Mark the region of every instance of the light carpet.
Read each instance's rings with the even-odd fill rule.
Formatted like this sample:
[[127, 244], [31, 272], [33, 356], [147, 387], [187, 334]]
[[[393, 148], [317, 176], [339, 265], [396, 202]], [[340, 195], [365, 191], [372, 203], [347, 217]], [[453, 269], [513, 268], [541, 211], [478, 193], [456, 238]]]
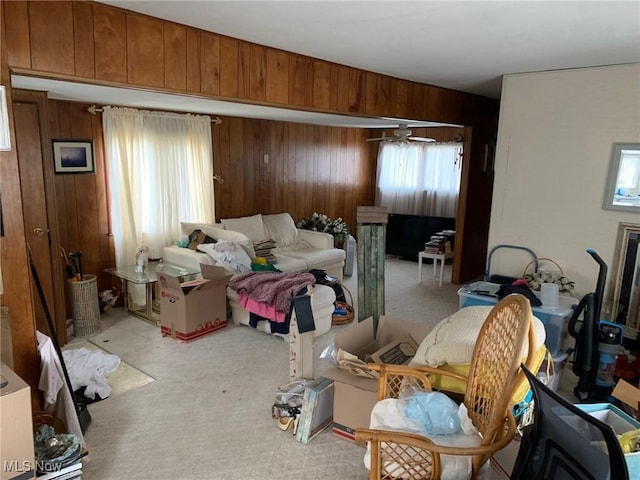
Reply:
[[[302, 445], [289, 433], [279, 430], [270, 413], [277, 387], [288, 383], [289, 353], [288, 345], [280, 339], [242, 326], [231, 326], [189, 343], [179, 343], [169, 337], [163, 337], [158, 328], [129, 315], [120, 308], [107, 312], [102, 319], [102, 332], [90, 340], [97, 345], [108, 345], [109, 351], [154, 378], [154, 382], [88, 406], [93, 420], [86, 434], [89, 456], [83, 460], [83, 472], [91, 480], [112, 479], [209, 479], [213, 480], [316, 479], [365, 480], [368, 473], [363, 464], [364, 449], [325, 430], [306, 445]], [[386, 263], [386, 314], [433, 325], [458, 309], [457, 286], [445, 283], [441, 288], [426, 268], [422, 284], [417, 281], [417, 263], [389, 258]], [[337, 326], [314, 341], [314, 371], [317, 377], [331, 365], [327, 360], [318, 358], [319, 353], [332, 342], [334, 333], [349, 326]], [[355, 275], [344, 281], [352, 293], [357, 308], [357, 279]], [[451, 266], [445, 266], [445, 278], [450, 278]]]

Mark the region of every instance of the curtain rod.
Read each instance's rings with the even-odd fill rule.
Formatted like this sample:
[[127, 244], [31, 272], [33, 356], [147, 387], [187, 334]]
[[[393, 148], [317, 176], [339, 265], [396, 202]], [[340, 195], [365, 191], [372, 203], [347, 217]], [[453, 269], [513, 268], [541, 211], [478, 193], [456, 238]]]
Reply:
[[[101, 108], [95, 105], [91, 105], [93, 106], [87, 107], [87, 111], [92, 114], [94, 115], [98, 113], [99, 112], [103, 112], [103, 108]], [[215, 124], [216, 125], [218, 125], [222, 123], [222, 121], [219, 117], [215, 116], [217, 117], [211, 117], [211, 122]]]

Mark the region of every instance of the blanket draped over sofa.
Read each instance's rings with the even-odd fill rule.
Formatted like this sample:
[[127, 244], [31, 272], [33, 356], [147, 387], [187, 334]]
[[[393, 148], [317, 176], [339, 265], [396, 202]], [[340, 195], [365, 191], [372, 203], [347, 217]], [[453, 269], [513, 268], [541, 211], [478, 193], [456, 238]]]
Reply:
[[315, 283], [315, 277], [309, 273], [292, 272], [284, 273], [258, 272], [249, 272], [230, 279], [228, 286], [234, 289], [240, 295], [245, 295], [255, 301], [264, 304], [275, 307], [276, 311], [281, 312], [286, 314], [290, 309], [292, 297], [298, 294], [299, 291]]

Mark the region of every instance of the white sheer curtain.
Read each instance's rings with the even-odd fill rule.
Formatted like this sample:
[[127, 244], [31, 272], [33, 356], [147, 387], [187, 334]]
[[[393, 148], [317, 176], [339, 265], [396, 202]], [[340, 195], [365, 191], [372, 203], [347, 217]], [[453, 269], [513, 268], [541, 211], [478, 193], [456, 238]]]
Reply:
[[180, 221], [201, 222], [212, 222], [214, 218], [214, 202], [211, 127], [210, 117], [145, 111], [127, 108], [104, 107], [103, 124], [105, 148], [109, 171], [109, 185], [111, 197], [111, 219], [116, 255], [116, 265], [121, 266], [134, 263], [136, 248], [141, 245], [148, 245], [151, 258], [160, 257], [162, 247], [172, 244], [180, 237]]
[[384, 143], [379, 148], [378, 159], [376, 205], [387, 206], [389, 213], [451, 217], [456, 217], [461, 173], [462, 145], [458, 143], [431, 144], [427, 143]]

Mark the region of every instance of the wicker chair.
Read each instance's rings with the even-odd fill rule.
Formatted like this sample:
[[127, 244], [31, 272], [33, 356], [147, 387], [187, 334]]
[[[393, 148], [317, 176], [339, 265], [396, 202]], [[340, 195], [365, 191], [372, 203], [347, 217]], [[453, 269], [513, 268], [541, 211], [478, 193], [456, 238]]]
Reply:
[[422, 480], [439, 479], [441, 472], [441, 454], [472, 456], [472, 478], [476, 478], [479, 470], [492, 454], [506, 446], [512, 439], [515, 433], [515, 423], [509, 403], [511, 394], [519, 383], [528, 381], [520, 369], [527, 337], [529, 347], [524, 364], [528, 367], [534, 363], [535, 337], [530, 302], [523, 295], [513, 294], [504, 298], [492, 309], [484, 323], [475, 346], [468, 377], [426, 366], [413, 367], [398, 365], [370, 364], [368, 368], [379, 372], [378, 399], [396, 398], [404, 388], [417, 386], [427, 390], [432, 389], [427, 374], [441, 374], [464, 380], [467, 385], [463, 401], [468, 410], [468, 415], [482, 437], [480, 445], [476, 447], [440, 446], [422, 435], [404, 432], [357, 428], [355, 436], [357, 443], [370, 442], [370, 480], [418, 479]]

